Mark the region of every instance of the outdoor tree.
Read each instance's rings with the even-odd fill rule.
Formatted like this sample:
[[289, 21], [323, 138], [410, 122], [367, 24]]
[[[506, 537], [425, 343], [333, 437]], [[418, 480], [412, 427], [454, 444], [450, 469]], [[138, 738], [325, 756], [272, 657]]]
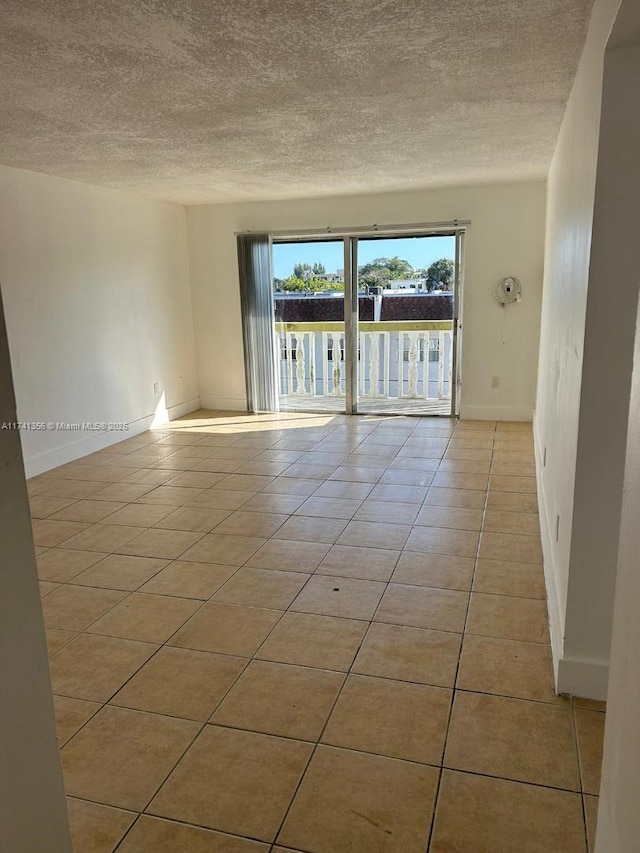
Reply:
[[293, 276], [299, 279], [303, 280], [323, 274], [326, 272], [325, 266], [320, 262], [316, 262], [312, 265], [300, 262], [294, 265], [293, 272]]
[[375, 259], [369, 263], [364, 265], [359, 268], [359, 280], [360, 284], [370, 286], [384, 286], [388, 280], [408, 278], [412, 277], [413, 270], [409, 262], [396, 256], [392, 258], [383, 257]]
[[429, 290], [437, 289], [441, 289], [445, 291], [452, 291], [454, 286], [454, 260], [447, 258], [442, 258], [433, 262], [426, 270], [426, 276]]
[[312, 276], [305, 279], [298, 277], [294, 274], [284, 279], [274, 279], [274, 290], [277, 292], [293, 292], [308, 293], [334, 291], [343, 291], [344, 287], [343, 283], [339, 282], [329, 282], [323, 279], [318, 279]]

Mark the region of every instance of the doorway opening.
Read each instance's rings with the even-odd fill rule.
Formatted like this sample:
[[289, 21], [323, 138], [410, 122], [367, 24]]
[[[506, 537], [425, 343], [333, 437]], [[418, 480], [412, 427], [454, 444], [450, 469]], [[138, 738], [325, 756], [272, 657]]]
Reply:
[[461, 292], [464, 230], [459, 229], [430, 233], [380, 234], [273, 238], [273, 269], [274, 344], [280, 409], [285, 411], [452, 416], [458, 413], [460, 392]]

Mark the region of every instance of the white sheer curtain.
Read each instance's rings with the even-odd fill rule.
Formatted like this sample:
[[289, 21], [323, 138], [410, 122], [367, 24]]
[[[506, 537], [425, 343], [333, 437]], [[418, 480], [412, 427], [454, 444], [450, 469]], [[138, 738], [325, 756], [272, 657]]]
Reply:
[[274, 311], [272, 293], [272, 243], [270, 234], [237, 234], [237, 245], [245, 361], [245, 369], [248, 409], [252, 412], [278, 412], [278, 392], [274, 342]]

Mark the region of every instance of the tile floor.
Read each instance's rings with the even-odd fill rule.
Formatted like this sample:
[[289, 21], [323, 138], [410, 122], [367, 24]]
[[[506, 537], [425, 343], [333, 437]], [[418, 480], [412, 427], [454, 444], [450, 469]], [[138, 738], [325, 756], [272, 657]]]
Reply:
[[585, 853], [593, 842], [604, 719], [603, 706], [553, 694], [530, 426], [522, 424], [427, 419], [289, 415], [256, 417], [200, 412], [35, 478], [29, 484], [62, 756], [76, 853], [185, 853], [283, 851], [323, 853]]

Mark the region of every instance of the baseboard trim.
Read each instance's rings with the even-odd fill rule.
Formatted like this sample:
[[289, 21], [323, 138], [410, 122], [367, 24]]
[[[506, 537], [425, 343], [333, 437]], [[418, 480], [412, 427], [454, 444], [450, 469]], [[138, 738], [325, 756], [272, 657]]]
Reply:
[[466, 405], [462, 404], [460, 410], [460, 416], [461, 420], [489, 420], [512, 421], [532, 421], [533, 417], [533, 407], [485, 406]]
[[246, 398], [223, 398], [215, 396], [200, 396], [200, 408], [207, 410], [217, 411], [248, 412]]
[[80, 458], [147, 431], [152, 425], [157, 426], [201, 408], [199, 398], [194, 398], [173, 406], [161, 413], [156, 413], [128, 422], [126, 430], [120, 431], [91, 432], [87, 435], [80, 432], [68, 432], [70, 436], [84, 436], [76, 440], [62, 446], [28, 457], [24, 458], [25, 475], [28, 479]]
[[607, 699], [609, 673], [609, 663], [597, 660], [586, 660], [574, 659], [566, 657], [558, 660], [557, 687], [557, 692], [594, 700], [603, 701]]

